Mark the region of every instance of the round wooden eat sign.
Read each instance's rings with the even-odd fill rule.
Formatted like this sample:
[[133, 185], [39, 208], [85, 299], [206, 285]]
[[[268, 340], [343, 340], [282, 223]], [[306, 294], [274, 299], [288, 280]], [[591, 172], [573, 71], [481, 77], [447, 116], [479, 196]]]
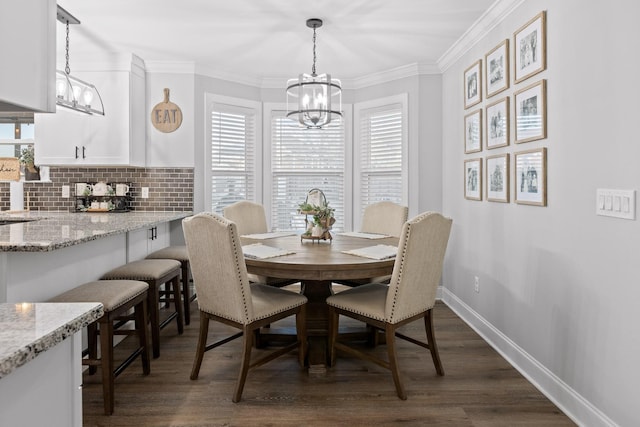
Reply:
[[155, 128], [164, 133], [169, 133], [174, 131], [179, 128], [182, 122], [182, 113], [180, 108], [175, 104], [169, 101], [169, 88], [164, 88], [164, 101], [157, 104], [153, 109], [151, 113], [151, 121]]

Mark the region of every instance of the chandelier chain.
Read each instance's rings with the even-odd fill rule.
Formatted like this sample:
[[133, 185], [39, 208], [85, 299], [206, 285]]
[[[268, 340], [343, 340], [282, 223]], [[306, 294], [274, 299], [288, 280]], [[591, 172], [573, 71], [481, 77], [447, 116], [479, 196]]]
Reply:
[[68, 76], [70, 74], [69, 57], [69, 22], [67, 19], [66, 24], [66, 57], [65, 55], [66, 62], [65, 71]]
[[316, 29], [314, 25], [313, 32], [313, 59], [312, 72], [312, 76], [316, 77], [316, 57], [317, 59], [316, 52]]

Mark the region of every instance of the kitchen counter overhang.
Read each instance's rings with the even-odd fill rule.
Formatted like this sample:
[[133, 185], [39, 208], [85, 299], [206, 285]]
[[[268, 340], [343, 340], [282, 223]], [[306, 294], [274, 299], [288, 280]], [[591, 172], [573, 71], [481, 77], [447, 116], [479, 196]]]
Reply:
[[0, 225], [0, 252], [47, 252], [99, 239], [105, 237], [154, 226], [163, 223], [182, 219], [193, 214], [189, 212], [145, 212], [109, 213], [80, 213], [37, 211], [18, 213], [0, 214], [0, 221], [6, 221], [7, 225]]

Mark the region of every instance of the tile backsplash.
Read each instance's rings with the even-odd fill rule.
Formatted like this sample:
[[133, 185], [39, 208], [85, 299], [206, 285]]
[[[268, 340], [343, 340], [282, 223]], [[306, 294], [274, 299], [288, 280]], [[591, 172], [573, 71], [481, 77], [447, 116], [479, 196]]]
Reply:
[[[131, 167], [66, 167], [50, 166], [50, 182], [24, 182], [25, 201], [24, 205], [27, 210], [27, 194], [29, 201], [28, 208], [32, 210], [49, 211], [75, 211], [75, 182], [96, 182], [100, 181], [129, 183], [130, 187], [129, 193], [132, 197], [131, 208], [136, 211], [193, 211], [193, 199], [194, 177], [193, 168], [153, 168]], [[0, 210], [9, 210], [10, 204], [9, 182], [0, 182]], [[69, 185], [71, 198], [62, 198], [62, 185]], [[141, 187], [149, 187], [149, 198], [143, 199], [141, 195]]]

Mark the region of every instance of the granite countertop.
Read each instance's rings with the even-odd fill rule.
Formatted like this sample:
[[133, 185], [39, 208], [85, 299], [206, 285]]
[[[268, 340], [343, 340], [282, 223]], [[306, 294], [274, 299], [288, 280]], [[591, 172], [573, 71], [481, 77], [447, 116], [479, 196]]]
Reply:
[[0, 307], [0, 379], [36, 357], [41, 353], [51, 348], [92, 322], [103, 316], [104, 312], [102, 303], [2, 303]]
[[[102, 237], [123, 233], [142, 228], [149, 227], [170, 221], [177, 220], [190, 216], [192, 212], [138, 212], [116, 213], [81, 213], [38, 211], [28, 211], [16, 213], [0, 213], [0, 221], [12, 221], [6, 225], [0, 225], [0, 252], [46, 252], [98, 239]], [[26, 222], [12, 222], [18, 220], [26, 220]]]

